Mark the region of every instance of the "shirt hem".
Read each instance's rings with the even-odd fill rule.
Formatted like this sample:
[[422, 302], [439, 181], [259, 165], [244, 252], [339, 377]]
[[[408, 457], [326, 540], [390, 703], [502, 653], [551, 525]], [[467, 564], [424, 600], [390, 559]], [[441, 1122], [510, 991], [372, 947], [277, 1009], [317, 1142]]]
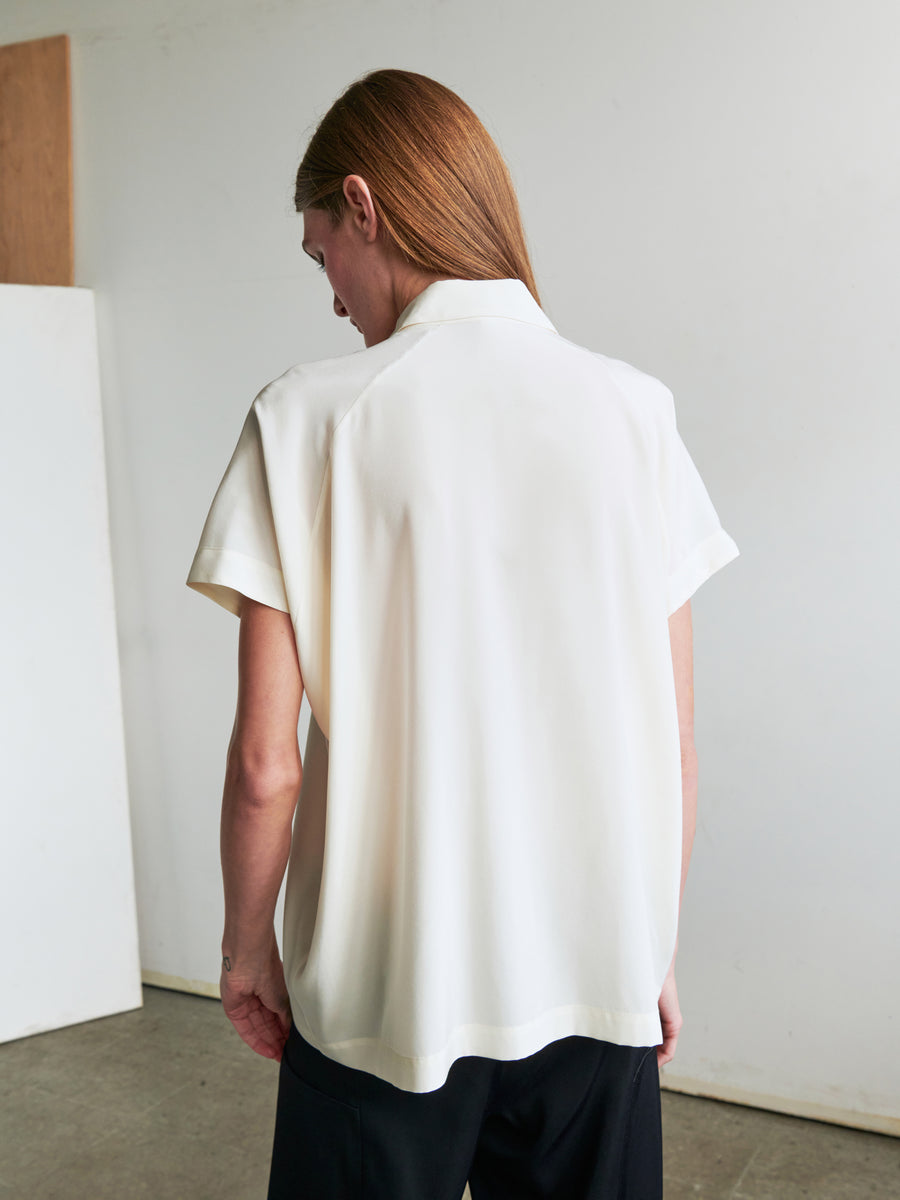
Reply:
[[235, 615], [240, 616], [243, 598], [247, 598], [283, 612], [289, 612], [281, 570], [238, 552], [217, 547], [201, 546], [196, 553], [186, 582], [187, 586], [211, 599]]
[[685, 604], [704, 582], [739, 555], [739, 550], [732, 538], [720, 528], [694, 548], [667, 581], [667, 615], [670, 616]]
[[535, 1053], [551, 1042], [573, 1035], [584, 1036], [621, 1045], [650, 1047], [661, 1044], [662, 1036], [658, 1010], [638, 1014], [615, 1012], [584, 1006], [566, 1006], [549, 1011], [529, 1023], [517, 1026], [495, 1026], [472, 1024], [457, 1027], [441, 1050], [429, 1055], [419, 1056], [403, 1055], [381, 1039], [361, 1038], [332, 1042], [323, 1041], [312, 1032], [295, 1004], [294, 1021], [304, 1039], [327, 1057], [343, 1065], [368, 1072], [403, 1090], [420, 1093], [434, 1091], [445, 1082], [453, 1062], [462, 1057], [475, 1056], [501, 1061], [520, 1059]]

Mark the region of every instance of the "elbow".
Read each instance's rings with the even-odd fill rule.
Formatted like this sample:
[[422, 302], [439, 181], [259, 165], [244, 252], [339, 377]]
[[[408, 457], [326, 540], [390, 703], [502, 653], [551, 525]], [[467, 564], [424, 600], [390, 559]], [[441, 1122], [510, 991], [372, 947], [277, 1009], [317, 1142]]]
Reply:
[[299, 753], [289, 754], [247, 755], [233, 748], [228, 757], [226, 767], [226, 795], [246, 809], [251, 810], [267, 810], [288, 802], [292, 806], [296, 801], [302, 781], [302, 767]]

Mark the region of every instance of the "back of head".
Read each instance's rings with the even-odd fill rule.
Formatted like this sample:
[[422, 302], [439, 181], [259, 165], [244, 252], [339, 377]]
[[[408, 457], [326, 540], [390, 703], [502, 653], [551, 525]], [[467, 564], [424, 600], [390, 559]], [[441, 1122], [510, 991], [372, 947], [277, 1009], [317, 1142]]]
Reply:
[[297, 173], [295, 203], [298, 213], [310, 208], [326, 209], [337, 224], [343, 214], [345, 203], [342, 186], [347, 175], [358, 174], [367, 182], [384, 232], [406, 259], [429, 273], [463, 279], [520, 278], [539, 302], [514, 188], [501, 153], [477, 116], [454, 92], [430, 78], [405, 70], [377, 70], [351, 85], [332, 106], [314, 133]]

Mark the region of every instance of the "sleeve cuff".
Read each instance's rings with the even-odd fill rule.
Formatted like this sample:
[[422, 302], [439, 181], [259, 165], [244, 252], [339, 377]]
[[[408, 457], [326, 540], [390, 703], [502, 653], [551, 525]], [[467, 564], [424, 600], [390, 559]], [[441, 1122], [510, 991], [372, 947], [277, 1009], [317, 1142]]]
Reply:
[[689, 600], [696, 590], [717, 571], [738, 556], [739, 550], [732, 538], [721, 527], [696, 547], [668, 579], [667, 589], [668, 617]]
[[230, 550], [201, 546], [196, 553], [186, 582], [188, 586], [213, 600], [230, 612], [239, 617], [244, 597], [281, 611], [289, 612], [282, 574], [280, 570], [258, 560]]

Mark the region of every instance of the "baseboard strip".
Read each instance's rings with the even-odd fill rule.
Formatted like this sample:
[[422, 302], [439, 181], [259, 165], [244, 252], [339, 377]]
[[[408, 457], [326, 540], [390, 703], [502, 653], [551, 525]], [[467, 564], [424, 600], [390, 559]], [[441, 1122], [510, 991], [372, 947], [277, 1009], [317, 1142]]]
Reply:
[[215, 999], [220, 998], [218, 985], [199, 980], [192, 980], [148, 970], [141, 970], [141, 980], [143, 984], [202, 996]]
[[848, 1110], [803, 1100], [754, 1092], [724, 1084], [670, 1075], [666, 1073], [660, 1083], [664, 1090], [741, 1105], [891, 1136], [900, 1137], [900, 1118], [887, 1115]]

